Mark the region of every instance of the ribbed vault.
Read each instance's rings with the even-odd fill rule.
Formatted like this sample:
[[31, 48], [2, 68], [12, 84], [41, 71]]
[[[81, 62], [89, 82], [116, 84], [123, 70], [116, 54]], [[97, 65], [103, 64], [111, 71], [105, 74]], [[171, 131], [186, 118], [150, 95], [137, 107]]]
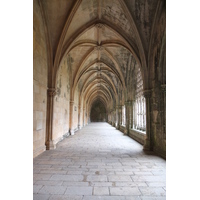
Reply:
[[95, 100], [104, 102], [106, 110], [112, 109], [123, 101], [125, 102], [127, 97], [127, 90], [129, 82], [130, 68], [137, 64], [142, 69], [141, 65], [140, 50], [141, 45], [140, 40], [136, 39], [140, 37], [126, 6], [121, 0], [109, 0], [105, 1], [99, 0], [86, 0], [78, 1], [78, 0], [74, 3], [73, 8], [66, 21], [59, 40], [54, 62], [54, 79], [56, 82], [56, 74], [63, 60], [67, 60], [71, 70], [70, 85], [70, 101], [74, 103], [75, 94], [77, 90], [79, 94], [79, 108], [85, 108], [88, 114], [90, 113], [91, 105]]
[[[71, 134], [91, 121], [107, 121], [113, 125], [128, 131], [135, 127], [141, 130], [146, 130], [146, 120], [149, 134], [153, 126], [155, 130], [160, 130], [166, 119], [160, 118], [158, 112], [164, 113], [164, 104], [155, 106], [161, 98], [161, 94], [160, 90], [164, 90], [165, 86], [165, 43], [166, 39], [165, 34], [165, 0], [89, 0], [34, 0], [34, 67], [35, 65], [34, 73], [35, 79], [40, 80], [40, 87], [45, 86], [47, 89], [47, 101], [43, 100], [43, 97], [39, 98], [44, 104], [46, 101], [46, 114], [40, 115], [38, 113], [36, 117], [47, 116], [43, 121], [46, 121], [46, 129], [45, 144], [48, 150], [61, 139], [66, 134]], [[36, 111], [44, 108], [36, 102]], [[42, 122], [39, 124], [40, 119], [36, 119], [39, 132]], [[146, 138], [147, 143], [154, 137], [149, 135]], [[36, 93], [39, 91], [36, 86]], [[43, 80], [47, 80], [45, 85]], [[144, 112], [143, 106], [147, 110]], [[100, 113], [98, 115], [94, 114], [96, 112]], [[161, 129], [164, 133], [166, 129]], [[41, 67], [37, 63], [41, 63]], [[41, 52], [41, 49], [46, 52]]]

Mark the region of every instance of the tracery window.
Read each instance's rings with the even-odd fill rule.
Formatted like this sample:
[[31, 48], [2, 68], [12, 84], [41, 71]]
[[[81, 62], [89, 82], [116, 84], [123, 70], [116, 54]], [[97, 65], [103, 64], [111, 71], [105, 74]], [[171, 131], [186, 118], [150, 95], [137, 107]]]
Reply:
[[136, 67], [135, 70], [135, 101], [133, 105], [133, 129], [136, 129], [145, 132], [146, 130], [146, 100], [143, 94], [143, 82], [141, 73], [139, 67]]

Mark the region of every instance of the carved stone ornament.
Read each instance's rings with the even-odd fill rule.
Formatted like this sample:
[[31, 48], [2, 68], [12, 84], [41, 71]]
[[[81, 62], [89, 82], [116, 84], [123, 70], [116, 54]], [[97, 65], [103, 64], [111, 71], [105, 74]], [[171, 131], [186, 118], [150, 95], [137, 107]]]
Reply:
[[104, 47], [100, 46], [97, 46], [93, 48], [97, 51], [101, 51], [104, 50]]
[[70, 105], [73, 106], [74, 102], [75, 101], [70, 101]]
[[47, 91], [48, 95], [51, 96], [55, 96], [56, 94], [56, 89], [54, 88], [49, 88]]
[[151, 92], [152, 94], [151, 90], [145, 90], [144, 89], [143, 94], [145, 98], [150, 98], [151, 96]]
[[100, 23], [96, 24], [95, 26], [100, 29], [104, 27], [104, 25]]

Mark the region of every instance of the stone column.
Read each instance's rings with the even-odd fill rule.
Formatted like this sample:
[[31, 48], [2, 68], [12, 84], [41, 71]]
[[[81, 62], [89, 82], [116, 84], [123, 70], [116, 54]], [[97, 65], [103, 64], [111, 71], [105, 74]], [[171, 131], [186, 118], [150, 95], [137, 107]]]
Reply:
[[125, 134], [127, 134], [128, 136], [129, 130], [129, 101], [126, 101], [125, 104]]
[[120, 129], [120, 127], [122, 124], [122, 107], [120, 104], [118, 107], [118, 127], [116, 128]]
[[69, 131], [71, 135], [74, 135], [73, 123], [73, 119], [74, 107], [74, 101], [70, 101], [70, 118], [69, 122], [70, 120], [69, 126], [70, 124], [69, 128], [70, 130]]
[[130, 116], [129, 114], [130, 118], [130, 129], [134, 128], [133, 127], [133, 109], [134, 101], [130, 101]]
[[85, 125], [85, 106], [83, 109], [83, 128]]
[[112, 126], [116, 125], [115, 124], [115, 118], [114, 114], [115, 116], [114, 110], [113, 108], [111, 112], [112, 116]]
[[81, 129], [80, 120], [81, 116], [80, 118], [81, 114], [81, 105], [79, 105], [78, 108], [78, 129]]
[[136, 118], [137, 120], [136, 111], [136, 100], [134, 99], [132, 103], [132, 128], [135, 129], [136, 127]]
[[113, 113], [113, 125], [115, 128], [116, 124], [116, 108], [114, 108]]
[[132, 126], [132, 120], [133, 122], [132, 117], [133, 110], [132, 107], [132, 101], [127, 101], [126, 103], [125, 101], [126, 116], [126, 131], [128, 136], [129, 132], [129, 128], [130, 130]]
[[118, 126], [118, 106], [116, 106], [115, 119], [116, 117], [115, 124], [116, 129]]
[[143, 148], [143, 150], [145, 150], [149, 151], [153, 150], [153, 146], [152, 142], [153, 142], [151, 138], [151, 116], [150, 109], [151, 111], [150, 106], [151, 90], [144, 90], [144, 92], [143, 93], [146, 100], [146, 136]]
[[162, 110], [162, 120], [163, 134], [163, 139], [166, 139], [166, 85], [164, 84], [165, 85], [161, 85], [162, 96], [163, 100], [162, 105], [163, 103]]
[[49, 88], [47, 91], [47, 111], [46, 132], [46, 140], [45, 144], [46, 146], [46, 150], [56, 149], [56, 145], [53, 140], [53, 115], [54, 101], [54, 97], [56, 94], [56, 89], [54, 88]]

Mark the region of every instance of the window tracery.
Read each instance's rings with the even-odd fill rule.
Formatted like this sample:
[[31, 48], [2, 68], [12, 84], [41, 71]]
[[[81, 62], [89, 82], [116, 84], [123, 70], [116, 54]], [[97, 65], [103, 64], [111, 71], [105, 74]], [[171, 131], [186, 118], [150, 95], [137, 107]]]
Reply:
[[133, 129], [135, 129], [146, 132], [146, 100], [143, 94], [143, 84], [142, 75], [139, 67], [136, 67], [135, 70], [135, 102], [133, 105]]

